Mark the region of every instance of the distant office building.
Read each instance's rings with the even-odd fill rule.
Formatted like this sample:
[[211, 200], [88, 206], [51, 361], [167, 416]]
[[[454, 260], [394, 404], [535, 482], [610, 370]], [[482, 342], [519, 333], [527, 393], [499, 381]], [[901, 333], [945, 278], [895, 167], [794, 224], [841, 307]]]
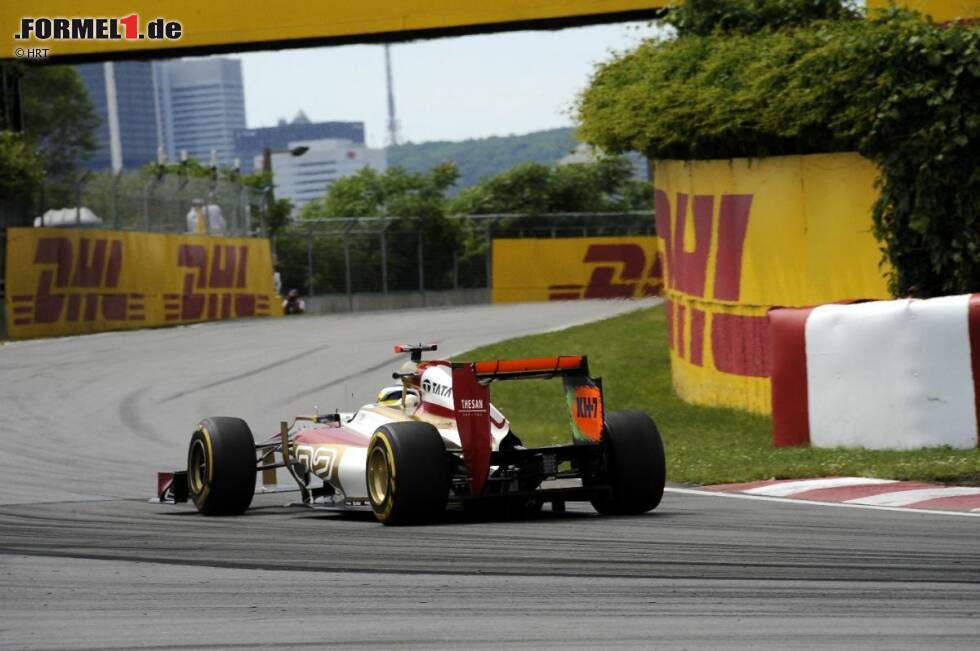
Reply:
[[131, 170], [156, 160], [158, 144], [161, 140], [161, 112], [156, 93], [153, 63], [137, 61], [122, 61], [77, 65], [75, 68], [101, 120], [96, 139], [99, 148], [87, 165], [92, 170]]
[[347, 140], [358, 146], [364, 145], [364, 122], [311, 122], [301, 110], [291, 123], [281, 120], [277, 126], [237, 130], [235, 134], [236, 149], [242, 162], [244, 174], [253, 171], [253, 159], [262, 155], [265, 149], [285, 149], [290, 142], [335, 139]]
[[230, 165], [237, 156], [234, 133], [246, 127], [243, 85], [240, 59], [210, 58], [159, 62], [155, 63], [160, 104], [164, 108], [161, 131], [165, 150], [170, 160], [178, 160], [181, 150], [186, 150], [190, 157], [206, 164], [211, 160], [211, 150], [216, 150], [219, 164]]
[[298, 210], [314, 199], [325, 196], [328, 188], [335, 180], [352, 175], [366, 167], [383, 172], [387, 167], [384, 149], [370, 149], [351, 140], [332, 139], [293, 141], [287, 143], [285, 149], [291, 150], [301, 146], [310, 148], [300, 156], [294, 156], [288, 151], [272, 154], [271, 161], [276, 194], [279, 198], [289, 198]]

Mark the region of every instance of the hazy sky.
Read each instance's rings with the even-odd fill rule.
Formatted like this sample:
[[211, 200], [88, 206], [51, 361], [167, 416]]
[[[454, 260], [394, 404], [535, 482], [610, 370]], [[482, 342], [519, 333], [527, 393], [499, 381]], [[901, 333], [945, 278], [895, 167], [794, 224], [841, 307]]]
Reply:
[[[451, 140], [518, 133], [571, 125], [570, 107], [586, 83], [595, 64], [655, 33], [655, 28], [647, 23], [627, 23], [551, 31], [531, 31], [447, 38], [398, 44], [391, 46], [397, 112], [403, 141]], [[251, 127], [275, 125], [278, 118], [291, 118], [301, 109], [313, 120], [364, 120], [369, 146], [383, 146], [386, 140], [386, 107], [383, 47], [376, 44], [237, 54], [243, 61], [247, 124]]]

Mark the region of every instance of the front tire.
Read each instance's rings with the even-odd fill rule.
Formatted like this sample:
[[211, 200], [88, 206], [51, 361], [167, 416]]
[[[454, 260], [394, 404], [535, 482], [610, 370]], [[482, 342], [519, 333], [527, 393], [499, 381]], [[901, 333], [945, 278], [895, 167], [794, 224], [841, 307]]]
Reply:
[[222, 417], [213, 417], [201, 420], [191, 438], [188, 454], [188, 486], [190, 495], [200, 513], [211, 516], [236, 515], [243, 513], [250, 505], [255, 491], [256, 471], [256, 456], [253, 436], [246, 422], [238, 418]]
[[610, 494], [598, 495], [591, 500], [595, 509], [602, 515], [633, 515], [645, 513], [657, 507], [662, 499], [665, 483], [665, 458], [662, 440], [655, 423], [646, 413], [635, 411], [612, 412], [607, 415], [603, 437], [604, 448], [602, 466], [597, 482], [608, 484], [611, 489]]
[[382, 426], [373, 435], [367, 451], [366, 474], [369, 499], [377, 519], [385, 525], [419, 524], [435, 520], [444, 512], [448, 498], [450, 479], [450, 468], [444, 442], [437, 429], [427, 422], [398, 422]]

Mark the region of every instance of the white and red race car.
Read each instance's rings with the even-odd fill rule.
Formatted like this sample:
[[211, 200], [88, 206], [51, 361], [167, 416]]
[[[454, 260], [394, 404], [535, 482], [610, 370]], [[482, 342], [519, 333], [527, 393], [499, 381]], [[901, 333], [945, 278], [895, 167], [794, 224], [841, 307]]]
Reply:
[[[554, 510], [563, 510], [566, 501], [590, 501], [601, 514], [639, 514], [653, 509], [661, 502], [665, 481], [665, 461], [662, 441], [654, 421], [642, 412], [604, 412], [600, 379], [590, 377], [584, 355], [476, 362], [422, 361], [422, 352], [437, 350], [435, 345], [396, 345], [395, 352], [411, 354], [411, 360], [392, 376], [402, 383], [382, 389], [377, 401], [353, 412], [295, 417], [292, 423], [282, 422], [278, 433], [257, 444], [247, 424], [239, 418], [213, 417], [202, 420], [191, 437], [186, 470], [159, 474], [158, 499], [170, 503], [192, 500], [200, 512], [207, 515], [238, 515], [248, 509], [256, 492], [277, 490], [277, 470], [283, 468], [291, 475], [306, 506], [325, 509], [371, 509], [383, 524], [421, 523], [437, 519], [449, 506], [465, 508], [488, 503], [520, 510], [536, 510], [548, 501]], [[490, 403], [489, 386], [499, 380], [544, 379], [562, 377], [571, 428], [571, 444], [525, 448], [506, 418]], [[262, 485], [256, 489], [258, 473], [262, 475]]]

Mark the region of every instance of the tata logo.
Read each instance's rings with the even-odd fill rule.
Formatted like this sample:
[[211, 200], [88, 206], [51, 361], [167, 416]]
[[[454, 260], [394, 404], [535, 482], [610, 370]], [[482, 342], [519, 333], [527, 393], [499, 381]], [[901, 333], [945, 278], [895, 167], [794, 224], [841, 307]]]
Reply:
[[461, 399], [460, 404], [462, 410], [473, 411], [485, 411], [484, 401], [480, 399]]
[[164, 310], [166, 321], [212, 319], [262, 315], [270, 314], [270, 300], [268, 296], [247, 292], [248, 247], [219, 244], [208, 245], [179, 245], [176, 263], [178, 268], [188, 270], [183, 277], [183, 294], [164, 294]]
[[126, 293], [117, 291], [123, 264], [123, 245], [121, 240], [104, 237], [82, 237], [75, 248], [71, 239], [64, 237], [49, 237], [38, 239], [33, 264], [41, 269], [34, 294], [15, 295], [11, 296], [14, 325], [47, 324], [59, 322], [92, 322], [98, 320], [115, 322], [144, 321], [145, 295], [138, 293]]
[[448, 397], [452, 395], [452, 387], [435, 382], [425, 378], [422, 381], [422, 388], [423, 392], [433, 394], [431, 395]]
[[655, 253], [650, 261], [641, 245], [630, 243], [623, 244], [590, 244], [583, 259], [584, 263], [597, 265], [592, 272], [588, 284], [556, 284], [549, 286], [549, 300], [567, 300], [601, 298], [628, 298], [658, 295], [662, 289], [662, 266], [660, 255]]
[[599, 400], [597, 396], [576, 397], [576, 417], [583, 419], [590, 419], [595, 417], [598, 415], [599, 407]]

